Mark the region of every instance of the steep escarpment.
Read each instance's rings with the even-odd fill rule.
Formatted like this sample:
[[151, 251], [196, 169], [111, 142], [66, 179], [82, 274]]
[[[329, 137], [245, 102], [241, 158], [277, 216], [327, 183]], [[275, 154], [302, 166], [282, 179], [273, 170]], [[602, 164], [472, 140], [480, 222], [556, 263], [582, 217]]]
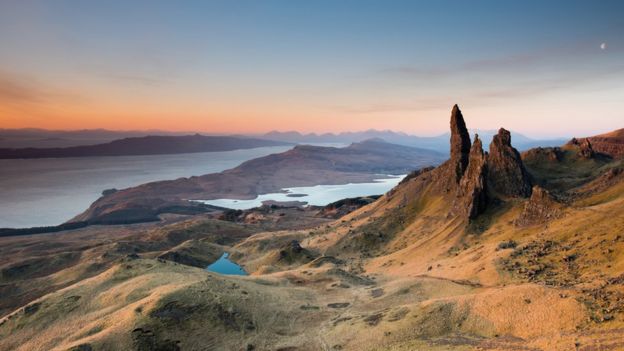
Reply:
[[583, 144], [587, 145], [590, 144], [593, 151], [606, 155], [616, 159], [620, 159], [624, 157], [624, 129], [620, 129], [608, 133], [584, 138], [574, 138], [567, 144]]
[[579, 150], [579, 154], [580, 156], [588, 159], [594, 157], [595, 153], [591, 144], [590, 139], [586, 138], [579, 140], [575, 138], [573, 138], [569, 143], [568, 141], [567, 146], [571, 146], [576, 148]]
[[563, 200], [581, 197], [595, 191], [597, 187], [605, 187], [601, 185], [619, 173], [618, 169], [622, 168], [622, 160], [615, 159], [605, 154], [595, 151], [590, 141], [577, 139], [560, 147], [540, 148], [528, 150], [522, 154], [522, 160], [531, 176], [532, 182], [547, 190]]

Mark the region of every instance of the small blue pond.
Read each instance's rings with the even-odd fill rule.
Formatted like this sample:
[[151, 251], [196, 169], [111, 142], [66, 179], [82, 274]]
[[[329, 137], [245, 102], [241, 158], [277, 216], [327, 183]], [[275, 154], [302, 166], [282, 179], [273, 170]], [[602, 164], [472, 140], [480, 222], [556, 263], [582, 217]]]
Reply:
[[218, 260], [211, 264], [206, 268], [209, 271], [225, 275], [247, 275], [247, 272], [241, 267], [228, 259], [230, 253], [224, 253]]

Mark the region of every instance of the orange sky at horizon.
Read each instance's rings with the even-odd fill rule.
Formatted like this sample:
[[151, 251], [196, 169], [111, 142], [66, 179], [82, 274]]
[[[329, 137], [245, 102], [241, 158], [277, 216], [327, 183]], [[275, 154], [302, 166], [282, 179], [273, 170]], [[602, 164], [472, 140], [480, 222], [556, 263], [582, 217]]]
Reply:
[[[0, 128], [12, 129], [21, 128], [38, 128], [56, 130], [103, 129], [114, 130], [157, 130], [177, 132], [196, 132], [216, 134], [259, 134], [275, 130], [323, 133], [332, 132], [362, 131], [371, 129], [395, 131], [424, 136], [436, 136], [448, 131], [448, 120], [454, 100], [440, 101], [440, 107], [398, 107], [394, 109], [382, 107], [366, 111], [333, 106], [323, 106], [312, 102], [285, 100], [281, 103], [270, 104], [259, 99], [248, 99], [246, 104], [225, 103], [228, 99], [210, 103], [199, 101], [163, 99], [154, 104], [155, 99], [144, 98], [133, 101], [111, 97], [107, 99], [83, 98], [76, 94], [66, 94], [27, 101], [4, 101], [0, 106]], [[547, 115], [561, 112], [567, 105], [567, 98], [535, 99], [536, 103], [519, 105], [504, 103], [485, 104], [475, 99], [459, 103], [470, 129], [496, 129], [503, 127], [531, 136], [567, 137], [598, 134], [616, 129], [611, 121], [595, 119], [589, 128], [583, 115], [589, 110], [598, 111], [590, 101], [585, 107], [581, 102], [567, 113], [570, 123], [564, 132], [560, 126], [560, 121], [556, 119], [549, 120]], [[578, 124], [578, 129], [569, 129], [573, 124]], [[606, 114], [610, 105], [602, 107]]]
[[178, 3], [169, 1], [117, 2], [33, 1], [0, 2], [0, 128], [155, 130], [220, 134], [259, 134], [274, 130], [324, 133], [371, 130], [389, 130], [424, 136], [446, 134], [452, 105], [458, 103], [470, 129], [493, 130], [501, 127], [533, 137], [564, 137], [594, 135], [624, 127], [624, 23], [620, 15], [624, 5], [619, 1], [578, 2], [575, 7], [537, 1], [520, 3], [492, 1], [482, 7], [459, 1], [420, 2], [416, 1], [380, 2], [304, 2], [280, 1], [260, 2], [203, 1]]

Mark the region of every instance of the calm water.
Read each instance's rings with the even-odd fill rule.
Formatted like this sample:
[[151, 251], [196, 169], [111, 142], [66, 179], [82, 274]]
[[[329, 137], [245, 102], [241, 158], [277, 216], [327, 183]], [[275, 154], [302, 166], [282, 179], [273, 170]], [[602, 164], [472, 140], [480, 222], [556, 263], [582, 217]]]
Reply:
[[112, 188], [121, 189], [152, 181], [173, 179], [217, 172], [234, 167], [247, 160], [288, 150], [290, 146], [279, 146], [221, 152], [214, 152], [172, 155], [72, 158], [21, 160], [0, 160], [0, 227], [25, 227], [51, 225], [56, 225], [66, 221], [83, 211], [101, 195], [102, 190]]
[[298, 201], [305, 202], [310, 205], [323, 206], [336, 201], [346, 198], [384, 194], [398, 184], [405, 176], [393, 176], [387, 179], [379, 179], [374, 182], [368, 183], [352, 183], [341, 185], [320, 185], [308, 187], [301, 187], [285, 188], [283, 193], [273, 193], [260, 195], [254, 199], [248, 200], [223, 199], [207, 200], [201, 200], [202, 203], [234, 209], [239, 209], [244, 210], [262, 205], [263, 201], [271, 200], [280, 201]]
[[241, 267], [228, 259], [229, 255], [228, 253], [224, 253], [219, 259], [210, 265], [206, 269], [209, 271], [225, 275], [247, 275], [247, 272]]

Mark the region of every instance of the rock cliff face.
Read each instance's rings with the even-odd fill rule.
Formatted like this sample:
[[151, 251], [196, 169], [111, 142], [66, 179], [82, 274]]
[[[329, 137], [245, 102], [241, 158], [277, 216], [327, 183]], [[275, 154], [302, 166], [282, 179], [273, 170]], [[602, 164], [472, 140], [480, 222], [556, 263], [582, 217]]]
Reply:
[[581, 157], [589, 159], [594, 157], [595, 153], [592, 147], [590, 140], [588, 138], [578, 139], [574, 138], [567, 144], [576, 147], [579, 149], [579, 154]]
[[474, 219], [480, 214], [485, 211], [487, 204], [486, 181], [487, 171], [487, 155], [483, 153], [482, 143], [478, 136], [479, 135], [475, 135], [475, 140], [470, 150], [468, 166], [461, 180], [458, 190], [458, 196], [459, 200], [457, 203], [462, 209], [464, 214], [470, 219]]
[[464, 121], [463, 116], [458, 106], [455, 104], [452, 110], [450, 123], [451, 133], [450, 145], [451, 151], [451, 158], [450, 160], [455, 173], [455, 179], [458, 184], [468, 166], [471, 147], [470, 137]]
[[566, 144], [569, 145], [576, 146], [586, 150], [589, 148], [592, 157], [596, 153], [609, 156], [615, 159], [619, 159], [624, 158], [624, 129], [620, 129], [612, 132], [594, 136], [585, 138], [574, 138]]
[[493, 191], [502, 196], [515, 197], [527, 197], [531, 195], [531, 187], [530, 178], [523, 164], [519, 153], [511, 144], [511, 136], [509, 131], [501, 128], [490, 145], [490, 152], [488, 158], [488, 179]]
[[490, 145], [490, 153], [484, 152], [481, 140], [477, 134], [472, 145], [463, 116], [456, 104], [452, 110], [450, 123], [451, 135], [451, 151], [449, 160], [433, 172], [434, 176], [434, 187], [455, 195], [452, 205], [452, 213], [473, 220], [485, 211], [490, 200], [497, 198], [504, 199], [510, 197], [529, 197], [531, 193], [530, 177], [524, 166], [520, 154], [511, 144], [511, 136], [509, 131], [501, 128]]

